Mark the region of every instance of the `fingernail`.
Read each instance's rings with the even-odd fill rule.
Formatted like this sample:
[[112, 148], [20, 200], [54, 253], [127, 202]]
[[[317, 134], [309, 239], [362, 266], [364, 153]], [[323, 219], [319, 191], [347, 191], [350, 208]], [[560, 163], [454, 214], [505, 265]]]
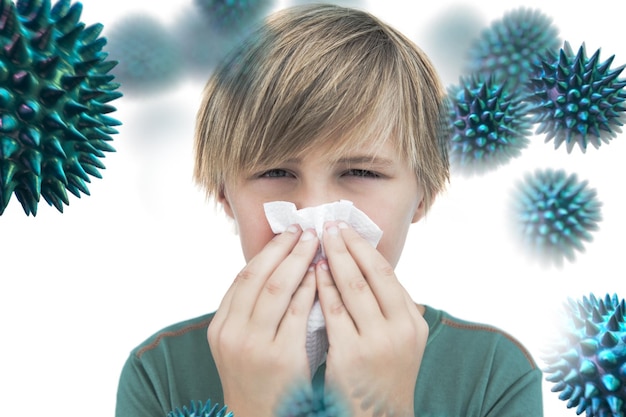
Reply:
[[347, 229], [348, 227], [348, 225], [344, 222], [339, 222], [338, 224], [338, 228], [341, 229]]
[[306, 241], [314, 239], [317, 236], [310, 230], [308, 229], [302, 234], [300, 239], [303, 241]]
[[328, 271], [329, 269], [328, 263], [326, 261], [322, 261], [321, 263], [320, 261], [320, 268], [325, 271]]
[[298, 232], [298, 227], [294, 225], [289, 225], [285, 231], [286, 232], [292, 233], [294, 234]]
[[330, 226], [325, 231], [331, 235], [338, 235], [339, 231], [339, 229], [334, 225]]

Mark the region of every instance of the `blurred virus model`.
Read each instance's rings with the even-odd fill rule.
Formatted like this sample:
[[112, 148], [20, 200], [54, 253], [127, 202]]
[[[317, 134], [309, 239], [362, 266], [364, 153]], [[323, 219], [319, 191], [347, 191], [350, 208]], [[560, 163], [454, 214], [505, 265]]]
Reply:
[[446, 85], [456, 83], [459, 77], [463, 75], [465, 69], [467, 52], [472, 44], [473, 40], [477, 38], [486, 25], [484, 17], [476, 5], [456, 3], [448, 7], [438, 14], [429, 18], [419, 37], [421, 45], [436, 66], [439, 74]]
[[220, 409], [217, 403], [212, 405], [210, 400], [204, 404], [200, 401], [196, 402], [192, 401], [189, 408], [185, 406], [182, 409], [178, 408], [170, 412], [166, 417], [233, 417], [233, 412], [227, 412], [227, 407], [225, 406]]
[[[328, 390], [323, 394], [319, 392], [304, 388], [292, 388], [280, 403], [276, 413], [276, 417], [349, 417], [350, 413], [346, 402], [334, 390]], [[374, 415], [382, 415], [385, 413], [375, 412]]]
[[127, 94], [157, 94], [170, 89], [181, 79], [184, 68], [183, 57], [180, 46], [164, 24], [154, 17], [143, 14], [132, 14], [124, 17], [114, 24], [108, 32], [110, 56], [120, 62], [114, 71]]
[[559, 398], [567, 403], [568, 408], [577, 407], [576, 413], [581, 415], [584, 411], [588, 417], [622, 417], [626, 415], [626, 304], [624, 300], [619, 301], [617, 295], [597, 299], [592, 293], [589, 298], [584, 297], [582, 301], [569, 300], [565, 307], [565, 318], [560, 339], [556, 341], [545, 356], [546, 368], [546, 380], [553, 383], [552, 392], [560, 392]]
[[344, 7], [361, 8], [366, 8], [367, 6], [365, 0], [286, 0], [286, 6], [293, 6], [309, 4], [313, 3], [324, 4], [331, 4], [340, 6]]
[[526, 106], [521, 100], [523, 96], [508, 92], [503, 85], [495, 82], [492, 76], [485, 80], [481, 75], [461, 79], [460, 85], [450, 87], [448, 91], [451, 130], [449, 155], [452, 167], [462, 173], [480, 173], [506, 163], [511, 159], [519, 155], [529, 142], [530, 126], [525, 110]]
[[121, 96], [109, 72], [117, 62], [105, 60], [108, 55], [102, 51], [107, 39], [99, 37], [103, 27], [99, 24], [85, 28], [85, 24], [79, 21], [82, 11], [82, 4], [63, 0], [59, 1], [52, 8], [49, 0], [19, 0], [16, 5], [8, 0], [0, 0], [0, 133], [0, 215], [6, 208], [13, 193], [18, 199], [27, 215], [36, 215], [41, 196], [60, 211], [69, 203], [67, 190], [79, 198], [82, 193], [89, 195], [90, 176], [102, 178], [98, 170], [106, 168], [99, 159], [115, 149], [107, 142], [112, 140], [110, 135], [118, 132], [112, 126], [120, 125], [118, 121], [105, 115], [116, 110], [107, 103]]
[[251, 32], [254, 27], [253, 25], [244, 29], [225, 33], [215, 26], [205, 13], [199, 13], [196, 5], [182, 5], [171, 27], [171, 34], [175, 37], [184, 61], [184, 68], [186, 75], [199, 78], [203, 83], [207, 80], [211, 72], [235, 46], [242, 42]]
[[467, 70], [472, 74], [477, 73], [485, 76], [494, 75], [497, 83], [506, 83], [507, 88], [515, 89], [525, 85], [535, 70], [535, 65], [539, 63], [542, 55], [551, 50], [557, 51], [562, 43], [558, 36], [558, 30], [552, 23], [552, 19], [537, 10], [533, 10], [522, 7], [505, 14], [502, 19], [494, 22], [482, 32], [481, 36], [473, 43], [468, 52], [469, 63]]
[[569, 153], [577, 142], [583, 153], [590, 142], [597, 149], [603, 142], [607, 143], [619, 133], [626, 118], [624, 103], [626, 99], [626, 80], [617, 78], [625, 66], [610, 70], [614, 56], [603, 62], [599, 61], [600, 49], [588, 58], [583, 44], [575, 55], [567, 41], [559, 54], [550, 53], [540, 66], [540, 75], [531, 80], [532, 92], [528, 99], [532, 106], [533, 123], [540, 123], [536, 133], [546, 133], [546, 143], [553, 138], [556, 149], [564, 142]]
[[245, 31], [251, 26], [256, 25], [263, 18], [273, 5], [273, 0], [194, 0], [194, 3], [210, 23], [214, 27], [220, 31], [229, 33]]
[[591, 231], [598, 230], [598, 224], [601, 220], [601, 203], [597, 198], [596, 191], [587, 187], [587, 181], [578, 182], [576, 174], [567, 175], [563, 170], [537, 170], [533, 175], [527, 174], [524, 182], [518, 183], [513, 205], [515, 229], [521, 238], [523, 245], [534, 255], [549, 263], [561, 264], [564, 258], [570, 261], [575, 260], [575, 250], [584, 251], [583, 241], [592, 241]]

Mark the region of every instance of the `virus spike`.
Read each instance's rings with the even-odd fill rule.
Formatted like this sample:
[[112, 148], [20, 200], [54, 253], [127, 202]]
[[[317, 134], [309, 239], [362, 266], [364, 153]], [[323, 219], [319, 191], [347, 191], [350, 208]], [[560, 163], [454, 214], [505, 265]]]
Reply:
[[49, 137], [46, 141], [44, 148], [45, 152], [49, 153], [53, 157], [58, 157], [64, 159], [68, 157], [60, 141], [55, 137]]
[[81, 35], [81, 43], [90, 43], [96, 41], [100, 35], [102, 31], [104, 26], [100, 23], [96, 23], [85, 28]]
[[81, 24], [73, 28], [62, 36], [57, 39], [57, 43], [61, 50], [69, 50], [75, 47], [79, 40], [81, 34], [85, 24]]
[[15, 32], [16, 28], [18, 25], [18, 20], [15, 8], [13, 2], [10, 0], [2, 0], [0, 4], [1, 9], [0, 16], [0, 34], [4, 35], [8, 37], [12, 36]]
[[33, 172], [28, 172], [23, 175], [22, 180], [30, 194], [33, 200], [37, 202], [40, 198], [41, 188], [41, 177]]
[[41, 171], [43, 156], [41, 152], [35, 149], [26, 149], [22, 154], [20, 159], [27, 169], [32, 172], [37, 176], [41, 175]]
[[621, 330], [621, 326], [620, 323], [615, 316], [616, 315], [612, 315], [609, 319], [606, 327], [611, 331], [612, 331], [616, 332]]
[[14, 192], [17, 199], [21, 204], [23, 209], [27, 215], [33, 214], [35, 217], [37, 213], [37, 208], [38, 200], [36, 200], [32, 194], [25, 189], [21, 188], [16, 188]]
[[99, 53], [100, 55], [102, 49], [106, 44], [107, 42], [105, 38], [99, 38], [99, 39], [83, 46], [78, 49], [78, 53], [84, 58], [82, 59], [88, 59], [99, 58]]
[[60, 99], [66, 95], [66, 91], [57, 88], [53, 86], [48, 87], [41, 88], [40, 96], [41, 102], [45, 105], [49, 107], [55, 106]]
[[58, 158], [49, 158], [46, 162], [44, 166], [47, 174], [54, 178], [65, 186], [67, 183], [67, 178], [64, 170], [62, 161]]
[[68, 183], [66, 186], [67, 190], [77, 197], [81, 199], [81, 193], [87, 195], [91, 195], [84, 180], [77, 176], [68, 173]]
[[37, 50], [42, 51], [47, 51], [51, 44], [52, 40], [53, 33], [53, 29], [52, 25], [38, 30], [36, 34], [32, 40], [32, 44]]
[[47, 181], [44, 188], [42, 188], [42, 195], [48, 204], [53, 206], [62, 213], [64, 204], [69, 206], [69, 200], [67, 195], [65, 186], [62, 182], [57, 180], [52, 179]]
[[66, 34], [72, 31], [78, 26], [83, 25], [83, 24], [79, 22], [82, 12], [82, 3], [74, 3], [68, 9], [64, 3], [62, 9], [57, 10], [56, 5], [52, 10], [52, 14], [56, 21], [56, 25], [58, 29], [61, 33]]
[[68, 90], [72, 90], [76, 87], [81, 85], [88, 77], [82, 74], [80, 75], [63, 75], [61, 78], [61, 83], [62, 89], [66, 91]]
[[233, 417], [233, 412], [227, 412], [227, 407], [225, 406], [220, 408], [217, 403], [212, 404], [209, 399], [204, 405], [201, 401], [192, 401], [189, 407], [185, 406], [182, 409], [178, 408], [168, 413], [167, 417]]
[[26, 42], [23, 37], [19, 36], [14, 36], [12, 40], [4, 46], [4, 50], [5, 54], [13, 64], [21, 66], [24, 65], [29, 65], [32, 58]]

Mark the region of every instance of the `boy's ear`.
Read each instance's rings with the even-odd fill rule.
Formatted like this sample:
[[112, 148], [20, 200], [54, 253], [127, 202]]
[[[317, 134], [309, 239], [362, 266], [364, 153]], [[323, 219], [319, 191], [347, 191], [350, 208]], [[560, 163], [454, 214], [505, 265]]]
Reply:
[[233, 211], [228, 198], [226, 195], [225, 188], [222, 186], [217, 196], [217, 200], [221, 205], [223, 208], [226, 215], [232, 219], [234, 219]]
[[425, 204], [424, 197], [422, 197], [412, 219], [412, 223], [416, 223], [425, 216]]

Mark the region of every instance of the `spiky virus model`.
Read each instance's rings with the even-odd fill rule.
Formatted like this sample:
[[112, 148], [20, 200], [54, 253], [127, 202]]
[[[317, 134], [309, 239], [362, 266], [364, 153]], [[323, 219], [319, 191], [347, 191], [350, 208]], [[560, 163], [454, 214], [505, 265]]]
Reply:
[[336, 391], [327, 389], [325, 393], [319, 392], [315, 389], [312, 393], [310, 389], [295, 387], [290, 390], [280, 402], [276, 412], [276, 417], [350, 417], [350, 413], [347, 404], [343, 399]]
[[561, 41], [558, 36], [558, 29], [552, 23], [552, 19], [540, 11], [522, 7], [506, 13], [501, 19], [493, 22], [472, 45], [468, 52], [468, 73], [477, 73], [485, 76], [494, 75], [497, 83], [506, 83], [507, 88], [516, 89], [525, 85], [535, 71], [535, 64], [539, 63], [542, 55], [545, 51], [556, 50], [560, 47]]
[[536, 171], [525, 176], [525, 181], [518, 182], [512, 205], [514, 220], [514, 226], [523, 244], [532, 254], [549, 263], [560, 265], [564, 259], [575, 261], [575, 251], [584, 252], [584, 242], [592, 241], [591, 231], [597, 230], [601, 217], [601, 202], [598, 200], [596, 190], [588, 187], [587, 181], [579, 181], [576, 174], [567, 174], [562, 170], [545, 169]]
[[576, 411], [579, 415], [585, 412], [588, 417], [623, 417], [626, 413], [626, 304], [623, 298], [620, 302], [616, 294], [598, 299], [591, 293], [589, 298], [585, 297], [580, 302], [569, 299], [565, 307], [564, 321], [560, 337], [545, 356], [547, 381], [554, 383], [552, 392], [560, 392], [559, 398], [567, 403], [568, 408], [577, 407]]
[[173, 87], [182, 77], [182, 72], [184, 68], [183, 57], [180, 46], [164, 24], [156, 18], [142, 13], [124, 16], [109, 29], [109, 48], [111, 57], [119, 61], [119, 64], [114, 71], [127, 93], [143, 95], [160, 93]]
[[182, 408], [177, 408], [169, 413], [168, 413], [167, 417], [233, 417], [233, 412], [227, 412], [227, 406], [220, 408], [218, 404], [216, 403], [212, 405], [210, 399], [204, 404], [200, 401], [191, 401], [190, 407], [184, 406]]
[[194, 4], [199, 8], [211, 24], [219, 31], [233, 33], [247, 30], [250, 26], [256, 24], [269, 10], [275, 1], [271, 0], [194, 0]]
[[0, 215], [4, 212], [13, 193], [18, 199], [27, 215], [36, 215], [41, 196], [60, 211], [69, 203], [67, 190], [79, 198], [82, 193], [89, 195], [90, 176], [101, 178], [99, 170], [106, 168], [99, 159], [115, 149], [109, 144], [118, 121], [105, 115], [115, 110], [109, 103], [122, 95], [117, 90], [119, 84], [112, 82], [114, 76], [108, 73], [117, 63], [106, 59], [107, 54], [101, 51], [107, 40], [99, 36], [103, 28], [100, 24], [87, 27], [80, 20], [82, 6], [79, 2], [71, 5], [69, 0], [59, 0], [52, 9], [49, 0], [19, 0], [16, 5], [9, 0], [0, 0]]
[[555, 149], [565, 142], [568, 154], [577, 143], [584, 153], [590, 143], [597, 149], [602, 142], [607, 143], [619, 133], [626, 118], [626, 108], [623, 104], [626, 100], [626, 80], [618, 78], [624, 67], [610, 69], [614, 56], [601, 63], [599, 48], [591, 57], [587, 57], [584, 43], [575, 55], [569, 43], [565, 43], [559, 54], [549, 53], [539, 67], [538, 76], [529, 81], [532, 91], [527, 100], [533, 106], [530, 110], [533, 123], [539, 123], [537, 134], [546, 133], [546, 142], [554, 139]]
[[171, 33], [176, 37], [178, 46], [183, 57], [186, 74], [197, 78], [204, 82], [215, 67], [236, 45], [242, 42], [251, 31], [252, 27], [243, 30], [225, 33], [213, 24], [204, 12], [199, 13], [195, 3], [180, 7], [180, 11], [170, 29]]
[[503, 84], [495, 82], [493, 77], [484, 78], [479, 75], [461, 78], [460, 85], [449, 87], [448, 96], [450, 115], [450, 139], [449, 156], [452, 167], [462, 173], [469, 174], [480, 173], [506, 163], [511, 159], [519, 155], [529, 142], [530, 126], [526, 112], [526, 105], [522, 100], [523, 96], [508, 91]]

